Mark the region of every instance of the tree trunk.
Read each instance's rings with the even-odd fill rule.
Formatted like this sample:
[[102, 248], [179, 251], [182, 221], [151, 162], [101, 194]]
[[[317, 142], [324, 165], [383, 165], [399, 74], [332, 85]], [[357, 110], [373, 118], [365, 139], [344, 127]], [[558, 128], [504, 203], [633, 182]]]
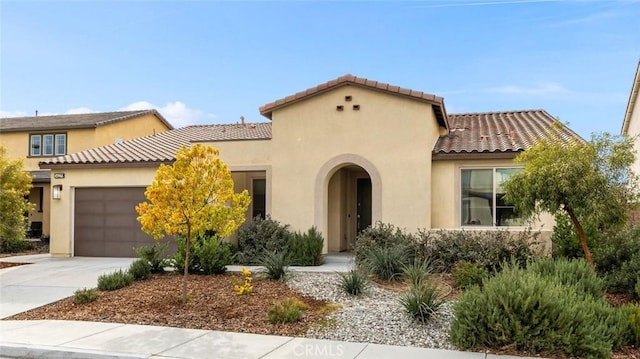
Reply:
[[586, 236], [583, 228], [572, 209], [573, 208], [565, 207], [566, 212], [568, 213], [572, 221], [578, 232], [579, 240], [580, 244], [585, 255], [585, 259], [592, 269], [594, 268], [594, 265], [591, 253], [587, 243]]
[[186, 243], [185, 256], [184, 271], [183, 278], [182, 293], [182, 297], [183, 303], [187, 303], [187, 282], [189, 266], [190, 252], [190, 248], [191, 230], [190, 226], [188, 226], [187, 231]]

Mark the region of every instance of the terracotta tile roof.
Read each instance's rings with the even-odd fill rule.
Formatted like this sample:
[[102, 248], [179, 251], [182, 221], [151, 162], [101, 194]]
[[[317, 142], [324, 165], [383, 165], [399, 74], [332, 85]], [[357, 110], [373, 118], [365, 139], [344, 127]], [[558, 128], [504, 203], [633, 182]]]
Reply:
[[161, 163], [169, 163], [175, 161], [175, 153], [181, 146], [196, 142], [243, 140], [266, 140], [271, 139], [271, 123], [250, 123], [243, 125], [236, 124], [226, 125], [207, 125], [189, 126], [122, 142], [50, 159], [40, 162], [40, 168], [68, 167], [91, 165], [118, 166], [141, 166], [148, 165], [155, 166]]
[[94, 128], [116, 122], [128, 120], [149, 114], [153, 114], [161, 120], [170, 130], [174, 128], [157, 110], [138, 110], [136, 111], [106, 112], [100, 113], [76, 114], [63, 115], [41, 116], [6, 118], [0, 118], [0, 132], [15, 132], [45, 130], [59, 130], [85, 128]]
[[[509, 153], [513, 154], [531, 147], [537, 139], [545, 137], [548, 130], [557, 120], [543, 110], [525, 110], [523, 111], [493, 112], [481, 113], [449, 114], [450, 129], [448, 134], [440, 137], [433, 149], [434, 159], [439, 156], [446, 157], [452, 154], [460, 154], [467, 155], [473, 153]], [[566, 126], [562, 126], [561, 130], [567, 139], [572, 137], [581, 138]]]
[[435, 95], [422, 92], [371, 80], [349, 74], [308, 89], [275, 101], [260, 107], [260, 113], [271, 120], [273, 111], [316, 95], [324, 93], [339, 87], [351, 85], [374, 90], [429, 103], [432, 104], [437, 119], [440, 125], [447, 128], [447, 116], [443, 98]]

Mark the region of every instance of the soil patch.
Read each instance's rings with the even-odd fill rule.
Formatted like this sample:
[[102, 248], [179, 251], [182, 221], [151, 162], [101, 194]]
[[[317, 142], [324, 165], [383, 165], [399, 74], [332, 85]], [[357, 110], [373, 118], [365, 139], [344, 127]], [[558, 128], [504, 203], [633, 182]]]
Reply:
[[[188, 301], [185, 305], [181, 300], [182, 276], [170, 273], [152, 275], [150, 279], [136, 282], [129, 286], [116, 291], [102, 292], [96, 301], [86, 304], [75, 304], [72, 297], [23, 313], [7, 318], [11, 320], [27, 320], [46, 319], [96, 321], [213, 330], [292, 336], [304, 334], [309, 324], [323, 317], [326, 311], [326, 302], [303, 296], [287, 287], [285, 283], [263, 279], [254, 279], [254, 289], [250, 295], [237, 295], [234, 291], [230, 274], [213, 276], [197, 275], [190, 275], [188, 283]], [[271, 324], [266, 321], [267, 313], [274, 303], [288, 297], [297, 298], [307, 304], [308, 308], [299, 322], [287, 324]]]
[[6, 268], [23, 265], [29, 264], [31, 263], [15, 262], [0, 262], [0, 269]]

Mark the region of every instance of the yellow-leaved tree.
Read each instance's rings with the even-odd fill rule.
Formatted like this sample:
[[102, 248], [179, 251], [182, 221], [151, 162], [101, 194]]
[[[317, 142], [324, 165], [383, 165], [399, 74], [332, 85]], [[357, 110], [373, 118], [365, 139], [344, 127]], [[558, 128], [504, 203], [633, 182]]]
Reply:
[[183, 303], [187, 301], [187, 283], [191, 240], [209, 230], [213, 230], [221, 239], [231, 234], [245, 221], [245, 214], [250, 202], [249, 192], [234, 193], [234, 185], [229, 168], [219, 157], [219, 151], [213, 147], [196, 144], [191, 147], [184, 146], [176, 152], [176, 161], [171, 165], [161, 165], [157, 171], [153, 182], [145, 191], [147, 202], [140, 203], [136, 208], [143, 231], [158, 239], [168, 235], [179, 235], [186, 239], [186, 251], [182, 290]]
[[18, 159], [10, 159], [5, 146], [0, 144], [0, 248], [4, 249], [9, 247], [8, 242], [24, 240], [27, 217], [24, 214], [31, 210], [32, 206], [25, 197], [28, 195], [32, 186], [32, 179], [29, 174], [23, 170], [23, 161]]

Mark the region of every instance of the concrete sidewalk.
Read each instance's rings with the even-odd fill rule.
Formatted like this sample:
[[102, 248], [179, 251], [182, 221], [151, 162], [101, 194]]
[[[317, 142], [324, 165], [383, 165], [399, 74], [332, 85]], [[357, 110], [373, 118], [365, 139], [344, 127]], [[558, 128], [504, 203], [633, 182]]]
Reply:
[[228, 332], [109, 323], [62, 321], [46, 321], [0, 321], [0, 357], [11, 358], [72, 358], [103, 359], [122, 358], [154, 358], [207, 359], [211, 358], [248, 359], [314, 358], [377, 359], [383, 358], [422, 359], [516, 359], [512, 356], [500, 356], [489, 354], [420, 348], [322, 340]]

